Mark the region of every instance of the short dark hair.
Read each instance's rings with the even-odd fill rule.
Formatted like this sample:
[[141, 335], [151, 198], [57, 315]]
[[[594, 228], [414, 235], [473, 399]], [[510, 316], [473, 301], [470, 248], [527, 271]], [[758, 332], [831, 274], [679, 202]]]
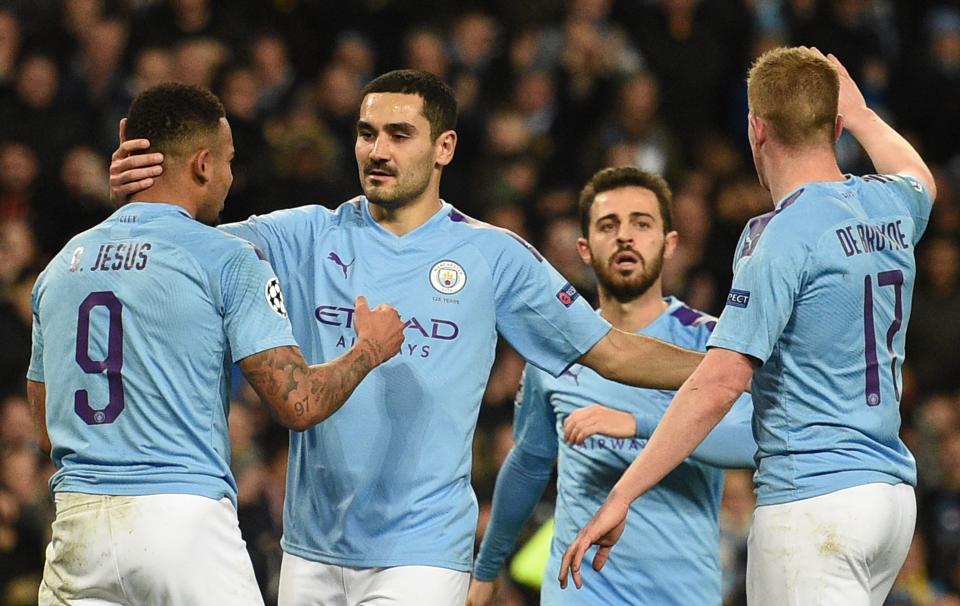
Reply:
[[431, 73], [419, 70], [404, 69], [387, 72], [368, 83], [361, 92], [361, 99], [372, 93], [395, 93], [419, 95], [423, 100], [423, 114], [430, 124], [432, 139], [436, 140], [441, 133], [456, 128], [458, 110], [457, 103], [453, 90], [437, 76]]
[[583, 237], [587, 237], [589, 232], [590, 218], [590, 210], [597, 195], [604, 192], [631, 186], [639, 187], [652, 191], [656, 196], [659, 203], [664, 233], [671, 231], [672, 227], [672, 219], [670, 206], [672, 201], [672, 194], [669, 186], [663, 178], [635, 167], [608, 167], [599, 171], [592, 176], [581, 191], [579, 198], [579, 215]]
[[219, 99], [209, 89], [178, 83], [163, 83], [150, 88], [140, 93], [132, 102], [127, 113], [126, 135], [127, 139], [144, 138], [150, 139], [150, 152], [170, 153], [187, 141], [200, 135], [209, 135], [217, 132], [221, 118], [225, 118], [225, 110]]

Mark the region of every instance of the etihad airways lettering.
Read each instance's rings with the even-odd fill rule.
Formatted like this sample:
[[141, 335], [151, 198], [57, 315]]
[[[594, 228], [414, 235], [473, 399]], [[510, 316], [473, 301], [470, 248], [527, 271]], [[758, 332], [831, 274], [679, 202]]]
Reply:
[[[415, 331], [425, 338], [449, 341], [457, 338], [460, 331], [459, 326], [454, 322], [447, 320], [435, 318], [431, 318], [427, 321], [422, 321], [413, 316], [405, 321], [405, 329]], [[348, 328], [352, 328], [355, 309], [351, 307], [346, 307], [326, 305], [316, 307], [315, 314], [316, 319], [323, 324]]]

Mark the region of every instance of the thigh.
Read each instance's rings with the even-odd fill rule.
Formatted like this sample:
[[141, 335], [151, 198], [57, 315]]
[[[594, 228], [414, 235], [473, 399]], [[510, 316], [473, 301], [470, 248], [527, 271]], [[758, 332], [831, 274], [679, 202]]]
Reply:
[[111, 511], [110, 519], [124, 591], [130, 603], [140, 605], [193, 604], [224, 603], [254, 606], [262, 606], [263, 602], [245, 543], [241, 537], [235, 509], [228, 499], [217, 500], [194, 495], [166, 494], [132, 497], [132, 506], [118, 507]]
[[469, 585], [470, 573], [430, 566], [399, 566], [395, 567], [367, 569], [346, 569], [347, 593], [350, 606], [461, 606], [465, 604]]
[[284, 552], [281, 567], [278, 602], [278, 606], [347, 606], [347, 602], [344, 583], [344, 567], [312, 561]]
[[76, 493], [59, 493], [55, 496], [57, 513], [52, 525], [51, 540], [46, 549], [43, 574], [38, 594], [38, 602], [41, 606], [56, 605], [98, 606], [110, 604], [122, 604], [124, 597], [116, 567], [115, 551], [110, 536], [107, 511], [109, 497]]
[[876, 557], [870, 564], [871, 588], [871, 606], [881, 606], [885, 601], [907, 556], [914, 534], [916, 522], [916, 496], [913, 488], [906, 483], [893, 486], [878, 485], [880, 494], [876, 495], [875, 500], [889, 503], [887, 520], [882, 529], [886, 531]]
[[863, 504], [839, 492], [794, 502], [756, 508], [748, 542], [747, 601], [752, 606], [870, 606], [870, 585], [868, 563], [869, 548], [865, 543], [865, 524], [856, 512]]

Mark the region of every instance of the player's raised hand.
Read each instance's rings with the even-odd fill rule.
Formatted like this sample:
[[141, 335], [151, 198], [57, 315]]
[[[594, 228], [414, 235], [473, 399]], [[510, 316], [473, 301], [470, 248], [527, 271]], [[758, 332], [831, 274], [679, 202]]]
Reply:
[[636, 421], [630, 413], [606, 407], [600, 404], [595, 404], [579, 409], [567, 416], [563, 423], [564, 437], [565, 441], [574, 445], [580, 445], [588, 438], [596, 434], [619, 438], [627, 438], [634, 437], [636, 433]]
[[611, 495], [567, 548], [563, 556], [558, 577], [561, 588], [566, 589], [568, 574], [572, 573], [574, 583], [579, 590], [583, 585], [581, 569], [583, 559], [588, 549], [595, 544], [600, 546], [593, 560], [593, 569], [599, 572], [609, 557], [610, 549], [618, 541], [624, 530], [629, 506]]
[[140, 153], [149, 148], [149, 141], [145, 139], [139, 139], [127, 140], [125, 131], [126, 125], [126, 117], [120, 120], [119, 132], [120, 144], [111, 157], [111, 162], [109, 171], [110, 197], [111, 201], [118, 203], [124, 202], [133, 194], [153, 186], [154, 178], [162, 173], [163, 153]]
[[482, 581], [475, 579], [471, 579], [471, 581], [466, 606], [492, 606], [495, 594], [495, 583], [492, 581]]
[[384, 303], [371, 310], [364, 296], [358, 296], [355, 301], [354, 323], [357, 334], [357, 346], [370, 356], [370, 361], [373, 366], [377, 366], [395, 355], [399, 352], [404, 339], [404, 323], [400, 318], [396, 309]]
[[835, 66], [839, 76], [839, 88], [838, 113], [842, 115], [846, 122], [857, 119], [859, 113], [868, 108], [864, 97], [858, 86], [854, 81], [847, 70], [835, 55], [831, 53], [826, 55], [814, 47], [812, 50]]

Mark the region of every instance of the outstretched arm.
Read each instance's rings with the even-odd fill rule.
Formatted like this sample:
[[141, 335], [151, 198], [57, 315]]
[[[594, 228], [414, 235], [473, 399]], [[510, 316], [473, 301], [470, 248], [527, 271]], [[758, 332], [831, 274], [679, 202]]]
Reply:
[[244, 358], [238, 362], [245, 376], [259, 396], [267, 405], [279, 423], [293, 430], [302, 431], [322, 421], [337, 411], [370, 371], [399, 352], [403, 339], [404, 325], [395, 309], [383, 304], [370, 311], [364, 298], [359, 296], [356, 306], [355, 323], [357, 333], [357, 343], [342, 356], [323, 364], [309, 366], [298, 347], [288, 346], [272, 348]]
[[867, 107], [864, 97], [846, 69], [832, 53], [824, 57], [837, 68], [840, 80], [839, 105], [838, 109], [843, 125], [863, 147], [879, 173], [909, 175], [920, 181], [930, 193], [931, 199], [936, 199], [936, 185], [931, 172], [914, 147], [873, 111]]
[[579, 359], [580, 363], [593, 369], [606, 378], [615, 381], [639, 387], [662, 389], [677, 389], [691, 374], [704, 357], [703, 353], [687, 350], [654, 338], [633, 334], [615, 328], [610, 331], [586, 353]]

